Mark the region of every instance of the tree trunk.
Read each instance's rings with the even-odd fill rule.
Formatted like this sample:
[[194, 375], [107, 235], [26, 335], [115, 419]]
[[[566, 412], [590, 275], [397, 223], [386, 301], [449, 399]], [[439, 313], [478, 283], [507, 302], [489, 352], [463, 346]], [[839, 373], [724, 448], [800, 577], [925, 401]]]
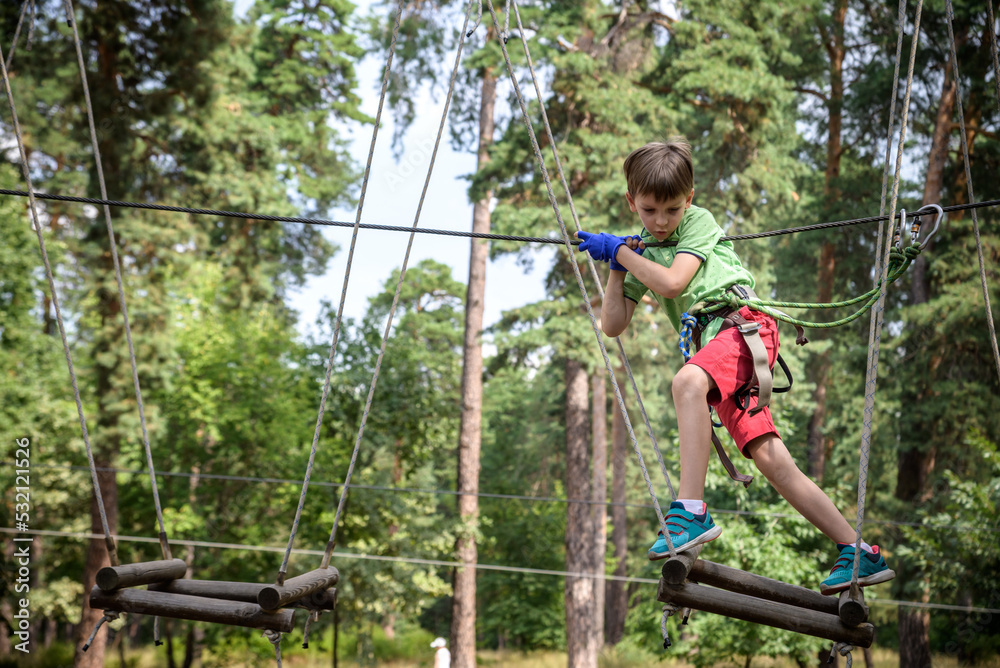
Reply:
[[[112, 258], [108, 252], [95, 258], [87, 269], [92, 273], [96, 299], [86, 304], [87, 316], [97, 315], [99, 323], [95, 328], [91, 355], [95, 363], [95, 394], [97, 398], [97, 417], [95, 427], [90, 433], [96, 467], [109, 469], [113, 467], [121, 449], [120, 406], [125, 392], [129, 392], [131, 385], [121, 383], [121, 352], [125, 347], [124, 329], [120, 326], [121, 306], [115, 286], [115, 271]], [[90, 609], [88, 594], [95, 584], [97, 570], [110, 564], [106, 546], [100, 538], [89, 542], [83, 579], [85, 592], [81, 620], [77, 633], [74, 665], [83, 668], [96, 668], [104, 665], [107, 646], [107, 631], [102, 628], [85, 654], [80, 650], [103, 615], [102, 611]], [[109, 102], [119, 96], [120, 71], [117, 54], [127, 53], [114, 19], [107, 15], [108, 24], [95, 24], [90, 27], [98, 42], [96, 57], [97, 74], [89, 74], [92, 96], [96, 104], [95, 115], [100, 120], [102, 99]], [[123, 152], [129, 150], [119, 136], [106, 134], [98, 139], [104, 174], [108, 183], [125, 183], [121, 177]], [[113, 534], [117, 532], [118, 494], [116, 475], [113, 471], [104, 470], [97, 473], [98, 483], [103, 498], [109, 530]], [[86, 231], [86, 240], [106, 247], [109, 242], [103, 221], [95, 220]], [[91, 532], [104, 535], [96, 495], [91, 496]], [[100, 196], [96, 162], [89, 169], [87, 190], [91, 196]], [[120, 248], [128, 248], [120, 234], [117, 240]]]
[[[620, 409], [616, 405], [612, 411], [612, 454], [613, 468], [612, 491], [612, 540], [615, 563], [613, 574], [622, 578], [626, 575], [627, 551], [627, 538], [626, 487], [627, 433]], [[616, 645], [623, 639], [628, 601], [625, 581], [608, 581], [606, 588], [606, 644]]]
[[[901, 606], [898, 609], [898, 620], [900, 645], [899, 664], [900, 668], [932, 668], [932, 663], [929, 642], [930, 613], [926, 610]], [[927, 595], [922, 598], [927, 602]]]
[[[827, 385], [828, 374], [831, 366], [830, 351], [826, 350], [817, 356], [816, 362], [809, 367], [810, 380], [815, 386], [813, 397], [814, 408], [809, 420], [807, 436], [808, 454], [808, 475], [820, 483], [824, 475], [826, 456], [828, 444], [823, 432], [825, 420], [827, 395]], [[827, 241], [822, 243], [818, 274], [818, 302], [831, 302], [833, 278], [836, 266], [836, 257], [834, 243]], [[819, 338], [827, 338], [826, 330], [815, 330]]]
[[951, 134], [951, 128], [956, 100], [956, 88], [952, 73], [951, 57], [949, 56], [945, 68], [944, 78], [937, 111], [923, 195], [923, 204], [936, 203], [942, 191], [944, 171], [948, 156], [948, 141]]
[[204, 645], [205, 631], [201, 624], [193, 622], [189, 622], [186, 636], [183, 668], [195, 668], [202, 665], [202, 653]]
[[595, 579], [594, 588], [595, 595], [594, 614], [595, 642], [598, 648], [604, 647], [605, 582], [604, 578], [607, 535], [607, 410], [606, 369], [599, 366], [593, 377], [592, 400], [592, 411], [593, 475], [591, 505], [595, 534], [593, 559]]
[[[949, 57], [945, 65], [945, 73], [936, 116], [923, 195], [923, 204], [938, 202], [943, 188], [943, 178], [948, 155], [948, 145], [952, 130], [952, 121], [956, 100], [956, 89]], [[932, 446], [926, 449], [914, 447], [899, 453], [896, 497], [911, 507], [916, 507], [926, 500], [929, 481], [936, 462], [936, 448]], [[899, 607], [898, 635], [900, 646], [900, 666], [919, 668], [931, 665], [929, 641], [930, 614], [923, 610]], [[911, 304], [917, 305], [929, 302], [931, 289], [926, 256], [922, 254], [914, 261], [910, 297]], [[926, 576], [917, 567], [911, 568], [904, 564], [899, 570], [899, 582], [923, 581]], [[922, 598], [927, 599], [926, 590]]]
[[[6, 598], [0, 601], [0, 656], [10, 656], [13, 650], [12, 643], [12, 638], [10, 634], [10, 624], [13, 619], [14, 610], [12, 605]], [[10, 548], [14, 545], [13, 541], [8, 541]], [[9, 558], [6, 563], [11, 563]], [[19, 641], [19, 637], [14, 639]]]
[[[827, 207], [832, 208], [842, 198], [838, 182], [841, 169], [843, 104], [844, 96], [843, 67], [846, 54], [845, 37], [845, 24], [848, 6], [847, 0], [836, 0], [831, 17], [831, 32], [826, 38], [825, 46], [829, 60], [829, 72], [830, 90], [827, 106], [829, 115], [826, 162], [824, 177], [824, 194]], [[814, 409], [809, 421], [807, 434], [808, 456], [808, 474], [819, 482], [823, 479], [828, 442], [823, 433], [826, 412], [827, 390], [826, 385], [831, 363], [829, 350], [822, 353], [810, 368], [809, 379], [815, 386], [813, 397]], [[832, 295], [833, 281], [837, 260], [835, 243], [827, 241], [822, 244], [817, 279], [819, 302], [830, 302]], [[820, 338], [826, 338], [820, 329], [818, 333]]]
[[[478, 519], [478, 499], [480, 462], [482, 404], [482, 374], [483, 368], [481, 343], [488, 248], [486, 241], [471, 239], [463, 351], [462, 400], [458, 454], [458, 469], [459, 513], [466, 530], [457, 538], [456, 557], [459, 562], [470, 566], [458, 568], [454, 573], [451, 636], [452, 665], [456, 668], [475, 668], [476, 582], [477, 545], [474, 538]], [[482, 75], [477, 168], [483, 168], [489, 161], [488, 151], [493, 141], [496, 92], [496, 77], [488, 67]], [[472, 229], [478, 233], [488, 233], [490, 229], [490, 201], [493, 193], [488, 192], [474, 204]]]
[[[938, 203], [943, 187], [943, 178], [949, 150], [948, 146], [956, 101], [956, 88], [952, 73], [951, 59], [949, 54], [945, 67], [944, 79], [936, 116], [922, 201], [923, 205]], [[927, 254], [921, 254], [914, 261], [912, 267], [911, 298], [917, 303], [926, 303], [929, 297], [929, 278], [927, 272]], [[933, 249], [933, 239], [927, 249]]]
[[840, 194], [836, 181], [840, 174], [840, 162], [842, 147], [841, 137], [842, 131], [842, 114], [844, 90], [843, 77], [843, 65], [846, 53], [845, 42], [845, 23], [848, 5], [847, 0], [835, 0], [832, 18], [832, 33], [826, 46], [829, 58], [830, 92], [828, 103], [829, 120], [828, 124], [827, 159], [825, 173], [826, 194], [829, 198], [838, 199]]
[[169, 619], [165, 619], [161, 621], [162, 639], [166, 652], [167, 668], [176, 668], [176, 661], [174, 656], [173, 637], [173, 620]]
[[[103, 615], [103, 611], [91, 609], [88, 595], [83, 598], [83, 607], [81, 619], [77, 632], [74, 664], [75, 668], [101, 668], [105, 662], [104, 657], [107, 644], [107, 631], [103, 628], [99, 631], [87, 652], [80, 651], [90, 634]], [[85, 592], [89, 592], [95, 586], [97, 570], [110, 564], [106, 547], [102, 537], [89, 540], [83, 579]], [[106, 511], [109, 528], [112, 533], [116, 532], [118, 511], [116, 478], [114, 471], [100, 470], [97, 475]], [[92, 494], [91, 505], [91, 531], [96, 534], [104, 535], [96, 495]], [[97, 468], [110, 468], [113, 464], [104, 457], [94, 457]]]
[[[185, 640], [185, 650], [183, 668], [193, 668], [202, 664], [202, 655], [204, 647], [205, 630], [199, 623], [189, 622]], [[197, 490], [200, 483], [200, 466], [196, 465], [192, 467], [192, 475], [189, 482], [188, 504], [192, 507], [197, 507], [198, 501]], [[188, 546], [186, 550], [185, 562], [188, 567], [184, 577], [188, 579], [193, 579], [193, 566], [196, 556], [196, 546]], [[204, 447], [210, 452], [215, 443], [214, 438], [208, 436], [205, 440]], [[210, 430], [204, 429], [203, 431], [208, 434]], [[170, 621], [163, 619], [160, 623]]]
[[[580, 502], [590, 499], [591, 476], [589, 463], [588, 424], [588, 385], [586, 372], [580, 362], [568, 359], [565, 363], [566, 398], [565, 403], [566, 437], [566, 493], [568, 498], [577, 502], [567, 503], [566, 550], [566, 570], [571, 573], [591, 573], [593, 569], [593, 545], [595, 533], [589, 504]], [[595, 583], [594, 578], [567, 576], [565, 583], [565, 599], [568, 668], [597, 668], [597, 658], [599, 647], [596, 642], [597, 635], [594, 627]]]

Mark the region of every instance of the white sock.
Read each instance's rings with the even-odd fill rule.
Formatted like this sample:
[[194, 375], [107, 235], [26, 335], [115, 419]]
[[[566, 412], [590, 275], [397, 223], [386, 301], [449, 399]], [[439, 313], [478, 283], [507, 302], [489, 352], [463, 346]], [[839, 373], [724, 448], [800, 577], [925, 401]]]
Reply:
[[677, 499], [677, 502], [682, 503], [686, 511], [696, 515], [703, 514], [707, 509], [707, 507], [703, 500], [685, 499]]
[[[870, 545], [862, 540], [861, 545], [861, 549], [866, 552], [870, 554], [875, 554], [875, 549]], [[852, 542], [847, 545], [856, 545]]]

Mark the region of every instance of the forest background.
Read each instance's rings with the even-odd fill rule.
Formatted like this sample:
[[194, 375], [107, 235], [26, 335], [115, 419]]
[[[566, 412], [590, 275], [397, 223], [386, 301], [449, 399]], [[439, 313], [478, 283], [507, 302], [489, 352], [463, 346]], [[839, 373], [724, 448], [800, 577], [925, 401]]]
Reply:
[[[567, 649], [570, 665], [590, 665], [594, 642], [652, 657], [661, 645], [654, 567], [644, 558], [657, 526], [565, 254], [540, 253], [535, 246], [493, 243], [488, 253], [547, 264], [544, 299], [508, 311], [483, 334], [481, 465], [474, 522], [461, 506], [463, 355], [468, 286], [443, 259], [419, 261], [406, 275], [333, 561], [341, 572], [338, 614], [348, 656], [370, 663], [415, 638], [453, 637], [453, 564], [473, 552], [479, 564], [556, 572], [592, 569], [626, 577], [573, 598], [573, 577], [490, 568], [474, 570], [474, 643], [480, 648]], [[897, 36], [895, 4], [849, 0], [692, 0], [682, 3], [526, 2], [520, 9], [570, 188], [585, 229], [635, 233], [638, 225], [625, 206], [620, 163], [631, 149], [651, 139], [682, 133], [694, 144], [697, 198], [732, 235], [878, 214]], [[312, 441], [336, 310], [329, 302], [306, 334], [289, 296], [344, 250], [313, 226], [113, 209], [147, 420], [169, 536], [197, 578], [264, 582], [276, 575]], [[360, 12], [346, 0], [257, 0], [239, 17], [227, 0], [82, 1], [76, 7], [110, 198], [317, 217], [356, 204], [362, 167], [345, 149], [352, 128], [370, 128], [355, 69], [368, 52], [385, 53], [395, 4]], [[975, 663], [1000, 653], [1000, 518], [1000, 383], [993, 363], [970, 212], [950, 214], [935, 240], [888, 295], [869, 477], [866, 540], [881, 544], [900, 577], [872, 593], [879, 646], [899, 648], [901, 666], [930, 665], [933, 652]], [[38, 651], [64, 657], [97, 620], [83, 605], [85, 582], [106, 557], [95, 514], [89, 472], [51, 298], [23, 199], [5, 197], [0, 202], [0, 428], [3, 435], [4, 596], [0, 608], [0, 662], [13, 657], [14, 439], [31, 440], [32, 527], [36, 529], [31, 572], [32, 638]], [[43, 223], [102, 486], [123, 563], [159, 558], [141, 432], [104, 218], [92, 207], [45, 201]], [[976, 200], [997, 198], [1000, 114], [989, 48], [997, 29], [981, 2], [956, 1], [954, 29], [961, 79], [954, 79], [943, 1], [923, 4], [899, 202], [910, 212], [925, 203], [960, 204], [969, 201], [957, 116], [960, 90]], [[479, 154], [467, 195], [495, 232], [553, 237], [557, 230], [488, 15], [468, 42], [450, 119], [454, 149]], [[772, 407], [796, 461], [854, 518], [869, 325], [862, 319], [835, 330], [814, 330], [808, 347], [783, 347], [797, 384]], [[41, 191], [97, 197], [97, 182], [72, 38], [59, 0], [38, 0], [8, 65], [34, 184]], [[381, 267], [386, 283], [340, 336], [313, 478], [296, 547], [325, 547], [401, 263], [361, 246], [355, 262]], [[711, 559], [811, 588], [833, 561], [834, 551], [761, 480], [744, 491], [713, 464], [705, 499], [726, 532], [712, 547]], [[828, 301], [865, 292], [873, 282], [875, 225], [737, 243], [764, 293], [787, 300]], [[442, 97], [465, 5], [405, 2], [389, 97], [399, 151], [427, 89]], [[669, 382], [681, 359], [664, 315], [645, 304], [623, 340], [669, 472], [678, 471]], [[697, 614], [672, 651], [698, 665], [771, 655], [817, 664], [825, 642]], [[242, 631], [174, 621], [163, 626], [170, 665], [213, 665], [271, 656], [270, 644]], [[149, 643], [152, 621], [132, 615], [107, 647], [103, 636], [78, 665], [102, 665], [104, 653]], [[978, 210], [991, 302], [999, 303], [997, 210]], [[10, 118], [5, 112], [2, 184], [24, 188]], [[22, 3], [0, 4], [0, 33], [10, 49]], [[331, 615], [314, 630], [312, 647], [329, 650]], [[298, 553], [290, 572], [314, 569], [316, 555]], [[526, 69], [514, 36], [509, 44], [524, 89]], [[459, 666], [470, 643], [453, 648]], [[637, 433], [650, 462], [649, 438]]]

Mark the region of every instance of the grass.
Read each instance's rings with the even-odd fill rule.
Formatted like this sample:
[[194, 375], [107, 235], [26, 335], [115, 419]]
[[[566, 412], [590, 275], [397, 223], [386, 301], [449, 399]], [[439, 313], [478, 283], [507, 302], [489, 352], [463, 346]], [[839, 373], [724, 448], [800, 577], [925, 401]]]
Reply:
[[[566, 668], [567, 656], [565, 652], [551, 651], [539, 651], [527, 653], [512, 651], [479, 651], [477, 655], [477, 665], [481, 668]], [[695, 668], [691, 664], [677, 658], [664, 656], [663, 661], [652, 661], [635, 656], [622, 656], [613, 650], [606, 650], [600, 657], [599, 668]], [[291, 668], [329, 668], [332, 664], [328, 654], [323, 656], [292, 655], [285, 658], [282, 665]], [[157, 655], [150, 647], [136, 652], [132, 652], [128, 663], [130, 668], [158, 668], [164, 665], [161, 654]], [[418, 659], [397, 659], [390, 661], [379, 661], [376, 665], [385, 668], [430, 668], [433, 664], [433, 654], [429, 651], [426, 657]], [[899, 668], [899, 656], [897, 652], [887, 649], [875, 649], [873, 653], [873, 668]], [[759, 657], [753, 659], [750, 664], [751, 668], [797, 668], [795, 662], [789, 659], [775, 659]], [[932, 658], [934, 668], [961, 668], [955, 656], [936, 655]], [[1000, 656], [986, 662], [977, 664], [977, 668], [1000, 668]], [[745, 668], [745, 661], [740, 660], [723, 664], [716, 664], [715, 668]], [[252, 667], [258, 665], [257, 661], [242, 662], [227, 664], [233, 668]], [[857, 650], [854, 654], [854, 665], [865, 667], [862, 651]], [[344, 668], [354, 668], [358, 663], [341, 659], [339, 665]], [[122, 668], [116, 659], [111, 659], [105, 664], [110, 668]], [[272, 658], [267, 665], [274, 665]]]
[[[477, 653], [477, 663], [480, 668], [564, 668], [567, 664], [567, 653], [556, 651], [542, 651], [528, 652], [485, 650]], [[694, 668], [693, 665], [666, 653], [607, 649], [600, 655], [599, 668]], [[128, 651], [125, 666], [121, 665], [116, 654], [109, 653], [105, 665], [109, 668], [161, 668], [166, 665], [162, 648], [142, 647]], [[43, 668], [67, 665], [65, 654], [54, 649], [28, 657], [17, 657], [0, 659], [0, 666]], [[256, 653], [229, 653], [224, 661], [208, 659], [205, 663], [221, 668], [250, 668], [262, 665], [274, 665], [273, 655], [263, 656]], [[307, 653], [287, 653], [283, 658], [283, 665], [289, 668], [329, 668], [332, 664], [329, 651], [311, 651]], [[434, 655], [428, 646], [426, 652], [420, 651], [418, 658], [400, 658], [376, 661], [374, 665], [386, 668], [432, 668]], [[899, 668], [899, 654], [890, 649], [874, 649], [873, 654], [873, 668]], [[749, 663], [750, 668], [798, 668], [792, 660], [757, 657]], [[960, 668], [957, 657], [936, 654], [933, 658], [933, 668]], [[1000, 656], [976, 664], [976, 668], [1000, 668]], [[745, 660], [716, 664], [715, 668], [747, 668]], [[353, 668], [360, 665], [356, 661], [342, 658], [338, 665], [344, 668]], [[853, 658], [856, 666], [865, 666], [862, 651], [856, 651]], [[67, 647], [71, 658], [72, 649]]]

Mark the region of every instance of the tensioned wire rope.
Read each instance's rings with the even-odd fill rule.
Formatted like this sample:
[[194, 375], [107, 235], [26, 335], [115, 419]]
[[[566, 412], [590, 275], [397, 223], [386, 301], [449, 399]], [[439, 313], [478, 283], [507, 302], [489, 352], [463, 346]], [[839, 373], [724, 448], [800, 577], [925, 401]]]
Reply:
[[[487, 0], [487, 5], [496, 28], [498, 43], [502, 52], [513, 89], [521, 111], [522, 119], [528, 131], [536, 161], [546, 187], [549, 201], [561, 231], [565, 247], [588, 315], [604, 361], [613, 390], [650, 496], [657, 515], [657, 520], [666, 542], [670, 556], [675, 557], [676, 553], [658, 500], [646, 467], [606, 348], [603, 339], [603, 335], [598, 326], [579, 265], [575, 260], [571, 238], [560, 210], [538, 142], [530, 116], [511, 61], [492, 0]], [[553, 141], [553, 151], [557, 150]]]
[[[886, 245], [882, 249], [878, 283], [880, 294], [871, 315], [869, 345], [866, 373], [863, 424], [861, 443], [859, 450], [859, 470], [855, 549], [852, 569], [851, 590], [857, 591], [861, 553], [862, 535], [864, 521], [871, 439], [882, 325], [889, 267], [889, 258], [892, 247], [893, 225], [889, 224], [884, 235], [880, 233], [877, 243]], [[922, 0], [918, 0], [916, 9], [901, 120], [889, 213], [890, 221], [895, 217], [908, 118], [909, 107], [916, 54], [919, 43]], [[890, 150], [894, 133], [893, 126], [889, 124], [887, 140], [886, 160], [883, 175], [883, 188], [879, 214], [885, 213], [885, 196]], [[906, 0], [900, 0], [898, 28], [900, 46], [905, 27]], [[896, 99], [901, 51], [898, 46], [892, 98], [893, 107]]]
[[[556, 142], [543, 101], [543, 97], [534, 68], [516, 0], [509, 0], [505, 20], [505, 32], [510, 18], [509, 13], [513, 9], [516, 19], [520, 39], [539, 105], [542, 119], [560, 181], [566, 196], [573, 221], [578, 231], [583, 230], [558, 152]], [[646, 410], [620, 335], [615, 338], [622, 364], [631, 384], [636, 401], [645, 425], [663, 476], [672, 499], [676, 500], [677, 496], [674, 489], [653, 429]], [[603, 301], [605, 293], [595, 262], [589, 254], [584, 254], [600, 297]]]
[[[473, 563], [467, 564], [417, 557], [375, 555], [365, 553], [335, 552], [337, 558], [448, 568], [454, 568], [466, 565], [477, 570], [524, 575], [536, 575], [598, 579], [594, 573], [574, 572], [494, 564]], [[891, 605], [981, 614], [1000, 614], [1000, 609], [929, 602], [905, 601], [886, 599], [873, 599], [867, 602], [872, 605]], [[284, 548], [278, 546], [256, 545], [195, 540], [175, 539], [172, 544], [177, 545], [252, 552], [281, 552]], [[27, 533], [32, 535], [71, 539], [86, 539], [99, 538], [100, 534], [54, 530], [31, 529]], [[624, 576], [606, 575], [604, 579], [621, 582], [649, 585], [658, 585], [659, 579]], [[121, 542], [154, 543], [156, 539], [145, 536], [118, 535]], [[321, 555], [323, 551], [296, 548], [294, 552], [301, 555]], [[16, 533], [15, 529], [0, 526], [0, 533]]]
[[[958, 61], [953, 26], [954, 11], [952, 1], [946, 0], [946, 13], [956, 90], [956, 99], [964, 168], [969, 200], [971, 202], [975, 201], [970, 165], [968, 142], [967, 138]], [[980, 278], [983, 290], [987, 321], [993, 354], [999, 381], [1000, 379], [1000, 355], [991, 305], [980, 232], [976, 211], [974, 209], [971, 214], [976, 244]], [[992, 0], [987, 0], [987, 4], [990, 8], [990, 23], [988, 30], [993, 36], [994, 28], [992, 16]], [[1000, 75], [1000, 65], [996, 64], [996, 51], [993, 55], [996, 70], [995, 81], [1000, 95], [1000, 82], [996, 82], [996, 77]], [[998, 97], [998, 106], [1000, 106], [1000, 96]]]
[[[474, 496], [485, 499], [512, 500], [541, 503], [596, 505], [642, 509], [653, 509], [651, 504], [609, 501], [602, 502], [591, 499], [484, 492], [463, 492], [456, 490], [352, 483], [348, 486], [353, 490], [447, 496]], [[159, 469], [157, 475], [166, 478], [172, 477], [239, 482], [248, 482], [256, 484], [301, 485], [301, 479], [278, 478], [170, 471]], [[933, 530], [947, 530], [974, 533], [999, 533], [1000, 528], [968, 525], [950, 525], [875, 519], [868, 518], [865, 523]], [[713, 514], [722, 514], [746, 517], [765, 517], [806, 521], [799, 513], [764, 512], [716, 508], [710, 508]], [[96, 471], [127, 475], [142, 475], [147, 472], [143, 469], [126, 469], [99, 466]], [[36, 468], [73, 471], [89, 471], [89, 467], [51, 464], [32, 464]], [[343, 483], [311, 481], [310, 485], [328, 488], [339, 488]], [[13, 462], [0, 461], [0, 466], [5, 465], [13, 466]]]
[[[186, 214], [236, 218], [266, 222], [282, 222], [353, 229], [355, 223], [317, 218], [298, 217], [159, 204], [160, 203], [116, 200], [38, 192], [34, 193], [35, 199], [130, 208]], [[810, 225], [753, 233], [723, 236], [719, 241], [737, 241], [761, 239], [789, 234], [837, 228], [885, 221], [888, 217], [883, 215], [839, 221], [831, 221]], [[565, 240], [551, 237], [538, 237], [428, 228], [418, 228], [415, 233], [503, 241], [565, 245]], [[945, 213], [1000, 206], [1000, 199], [976, 203], [952, 205], [941, 208]], [[399, 232], [413, 232], [411, 227], [381, 224], [361, 223], [357, 227], [365, 230]], [[0, 188], [0, 195], [27, 197], [28, 192], [15, 189]], [[647, 247], [670, 246], [675, 245], [677, 241], [649, 242]], [[571, 238], [570, 245], [579, 245], [579, 240]]]
[[[163, 559], [171, 559], [171, 554], [156, 479], [137, 367], [135, 349], [129, 317], [116, 238], [109, 205], [104, 205], [103, 210], [108, 236], [127, 344], [130, 364], [140, 423], [142, 439], [159, 530], [159, 537]], [[101, 195], [103, 199], [107, 199], [107, 189], [98, 142], [86, 68], [72, 0], [64, 0], [67, 21], [71, 27], [84, 96], [91, 143]]]
[[[372, 163], [386, 95], [405, 0], [399, 0], [384, 70], [380, 96], [371, 139], [347, 261], [340, 300], [337, 312], [331, 344], [326, 366], [326, 371], [313, 439], [299, 501], [294, 517], [287, 546], [276, 581], [279, 586], [283, 584], [295, 537], [303, 510], [317, 450], [330, 389], [336, 349], [339, 339], [351, 271]], [[353, 469], [354, 457], [350, 465]], [[345, 482], [344, 492], [348, 488]]]
[[429, 187], [438, 151], [447, 121], [466, 38], [472, 34], [468, 31], [472, 10], [478, 0], [470, 0], [458, 38], [454, 64], [449, 81], [446, 97], [433, 150], [431, 154], [423, 187], [419, 200], [394, 295], [389, 311], [385, 328], [362, 415], [354, 448], [327, 544], [321, 563], [321, 568], [328, 568], [335, 545], [337, 528], [345, 505], [351, 479], [360, 448], [391, 329], [392, 324], [406, 275], [408, 263], [427, 192]]
[[69, 374], [88, 460], [105, 543], [111, 565], [118, 566], [119, 562], [115, 542], [111, 535], [106, 511], [97, 472], [77, 379], [56, 288], [54, 274], [45, 244], [43, 229], [39, 217], [33, 189], [28, 158], [9, 78], [6, 61], [0, 47], [0, 71], [11, 114], [12, 123], [22, 167], [22, 171], [26, 184], [31, 220], [37, 237], [54, 310]]

